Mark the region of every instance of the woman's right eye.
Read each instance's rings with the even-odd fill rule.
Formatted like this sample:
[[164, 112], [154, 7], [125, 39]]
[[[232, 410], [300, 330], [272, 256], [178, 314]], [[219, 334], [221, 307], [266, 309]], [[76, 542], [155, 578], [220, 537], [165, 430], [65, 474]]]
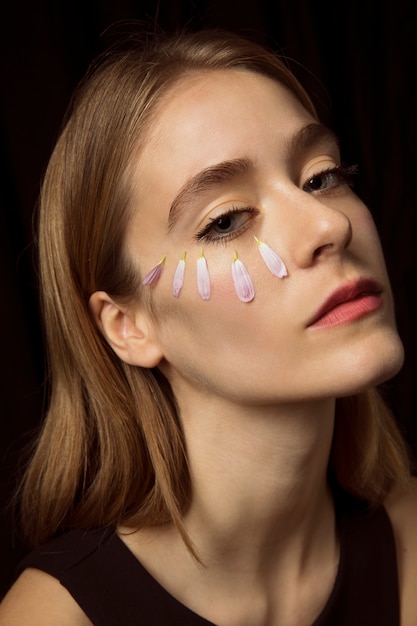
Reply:
[[251, 207], [238, 208], [234, 208], [215, 218], [210, 218], [208, 223], [195, 235], [195, 239], [200, 243], [212, 243], [223, 242], [231, 240], [243, 233], [247, 228], [251, 219], [258, 214], [258, 210]]

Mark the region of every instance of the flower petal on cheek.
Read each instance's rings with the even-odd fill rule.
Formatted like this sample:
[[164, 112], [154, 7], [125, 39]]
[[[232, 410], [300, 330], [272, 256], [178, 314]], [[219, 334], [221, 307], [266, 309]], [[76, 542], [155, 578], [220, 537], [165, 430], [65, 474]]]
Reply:
[[232, 264], [232, 275], [235, 289], [239, 299], [243, 302], [250, 302], [255, 297], [255, 292], [253, 284], [249, 274], [245, 266], [238, 257], [237, 252], [235, 252]]
[[155, 284], [159, 279], [161, 275], [164, 265], [167, 256], [163, 256], [160, 262], [151, 270], [147, 273], [142, 282], [143, 286], [144, 285], [150, 286]]
[[210, 280], [207, 263], [202, 250], [197, 262], [197, 286], [198, 292], [203, 300], [209, 300], [211, 292], [210, 285]]
[[268, 268], [273, 274], [279, 278], [282, 278], [288, 275], [287, 269], [283, 261], [275, 251], [268, 245], [260, 240], [255, 236], [259, 251], [264, 261]]
[[174, 274], [172, 286], [172, 292], [175, 297], [179, 297], [182, 288], [184, 283], [185, 268], [185, 264], [186, 253], [185, 251], [178, 263], [176, 270]]

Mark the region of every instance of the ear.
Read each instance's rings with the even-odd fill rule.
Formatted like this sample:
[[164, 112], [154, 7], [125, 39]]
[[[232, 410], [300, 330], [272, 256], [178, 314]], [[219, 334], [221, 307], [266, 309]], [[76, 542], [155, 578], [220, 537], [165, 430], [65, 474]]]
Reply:
[[150, 368], [157, 366], [164, 356], [153, 336], [151, 323], [148, 316], [136, 310], [134, 314], [115, 302], [106, 292], [97, 291], [90, 297], [89, 307], [96, 324], [111, 347], [121, 360], [129, 364]]

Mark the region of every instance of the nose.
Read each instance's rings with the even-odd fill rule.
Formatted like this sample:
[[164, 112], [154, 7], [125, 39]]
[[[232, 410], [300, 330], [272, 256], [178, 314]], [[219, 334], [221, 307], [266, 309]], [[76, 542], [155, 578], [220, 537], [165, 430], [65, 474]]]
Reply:
[[333, 208], [312, 196], [302, 192], [303, 196], [298, 198], [298, 202], [302, 202], [302, 209], [294, 212], [298, 215], [292, 235], [292, 258], [296, 266], [303, 268], [308, 267], [318, 262], [324, 257], [339, 254], [349, 246], [352, 238], [352, 225], [347, 213], [337, 208]]

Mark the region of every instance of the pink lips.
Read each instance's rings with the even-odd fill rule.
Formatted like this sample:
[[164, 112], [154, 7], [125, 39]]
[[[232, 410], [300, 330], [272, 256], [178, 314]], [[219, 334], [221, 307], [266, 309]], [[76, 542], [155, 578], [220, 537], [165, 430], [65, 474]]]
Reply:
[[313, 317], [308, 326], [318, 328], [328, 327], [350, 322], [369, 314], [377, 310], [382, 306], [383, 302], [381, 295], [381, 288], [373, 279], [362, 279], [346, 284], [339, 288], [326, 300]]

